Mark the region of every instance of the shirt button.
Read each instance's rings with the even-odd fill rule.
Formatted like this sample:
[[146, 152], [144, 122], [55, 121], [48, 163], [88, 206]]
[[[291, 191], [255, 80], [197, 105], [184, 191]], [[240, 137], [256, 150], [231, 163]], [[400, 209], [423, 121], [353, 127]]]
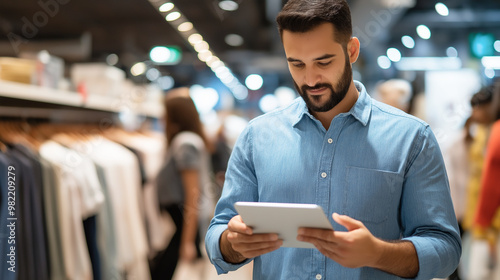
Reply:
[[327, 173], [326, 172], [322, 172], [321, 175], [322, 178], [326, 178], [327, 177]]
[[322, 275], [321, 274], [317, 274], [316, 277], [316, 279], [320, 280], [321, 278], [322, 280]]
[[327, 140], [329, 144], [332, 144], [333, 143], [333, 139], [330, 138]]

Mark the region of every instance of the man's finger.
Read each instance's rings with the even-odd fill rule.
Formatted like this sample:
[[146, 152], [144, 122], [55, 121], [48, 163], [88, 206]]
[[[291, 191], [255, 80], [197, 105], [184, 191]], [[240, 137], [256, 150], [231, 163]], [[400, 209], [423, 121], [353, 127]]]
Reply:
[[329, 242], [333, 242], [334, 240], [333, 235], [333, 231], [331, 230], [312, 228], [299, 228], [298, 233], [298, 237], [311, 238], [320, 239]]
[[245, 243], [269, 242], [273, 242], [278, 240], [278, 235], [276, 234], [262, 234], [248, 235], [244, 233], [234, 232], [230, 231], [227, 236], [228, 240], [232, 242]]
[[346, 215], [339, 215], [338, 213], [334, 213], [333, 212], [332, 217], [334, 220], [334, 221], [343, 226], [349, 231], [351, 231], [363, 227], [363, 223], [360, 221], [354, 219]]
[[252, 228], [246, 225], [242, 220], [240, 215], [237, 215], [230, 220], [228, 224], [228, 229], [231, 231], [243, 233], [250, 235], [253, 233]]

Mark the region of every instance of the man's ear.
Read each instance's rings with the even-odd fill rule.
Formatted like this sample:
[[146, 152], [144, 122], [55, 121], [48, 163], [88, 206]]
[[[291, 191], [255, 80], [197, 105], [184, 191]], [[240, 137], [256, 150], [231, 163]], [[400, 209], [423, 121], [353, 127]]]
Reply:
[[360, 43], [357, 37], [352, 37], [349, 41], [347, 46], [347, 50], [349, 57], [350, 62], [351, 64], [356, 62], [359, 56], [360, 48]]

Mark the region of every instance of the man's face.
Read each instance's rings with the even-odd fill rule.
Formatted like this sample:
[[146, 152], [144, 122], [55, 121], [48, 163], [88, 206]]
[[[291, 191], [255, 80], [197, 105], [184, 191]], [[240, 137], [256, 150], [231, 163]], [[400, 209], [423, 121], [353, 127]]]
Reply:
[[335, 41], [333, 24], [324, 23], [310, 31], [303, 33], [294, 33], [287, 30], [283, 31], [283, 43], [288, 62], [290, 72], [294, 81], [297, 90], [304, 100], [311, 111], [316, 112], [325, 112], [330, 110], [343, 100], [351, 84], [352, 78], [352, 71], [349, 58], [345, 52], [343, 46], [339, 43]]

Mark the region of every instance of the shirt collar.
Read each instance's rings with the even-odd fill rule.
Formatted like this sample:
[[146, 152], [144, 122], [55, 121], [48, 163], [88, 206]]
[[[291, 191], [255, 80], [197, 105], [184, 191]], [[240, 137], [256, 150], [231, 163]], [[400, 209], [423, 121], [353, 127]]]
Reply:
[[[371, 112], [371, 98], [368, 94], [364, 85], [360, 82], [354, 81], [356, 87], [359, 92], [358, 98], [356, 102], [349, 112], [341, 114], [340, 115], [350, 114], [357, 120], [365, 126], [367, 125]], [[299, 123], [302, 118], [306, 115], [312, 119], [316, 119], [310, 113], [305, 103], [301, 97], [299, 97], [297, 110], [294, 112], [296, 112], [292, 119], [292, 125], [294, 126]]]

